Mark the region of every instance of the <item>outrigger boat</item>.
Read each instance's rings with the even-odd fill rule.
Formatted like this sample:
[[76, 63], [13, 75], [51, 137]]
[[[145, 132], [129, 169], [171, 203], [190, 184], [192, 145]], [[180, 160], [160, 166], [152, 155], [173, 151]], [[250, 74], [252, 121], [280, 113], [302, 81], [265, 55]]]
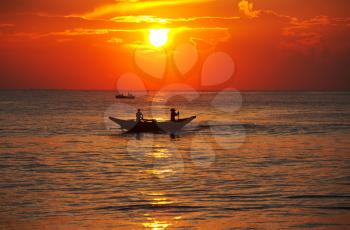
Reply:
[[129, 93], [127, 95], [121, 94], [119, 94], [115, 96], [117, 100], [118, 99], [135, 99], [135, 96]]
[[109, 117], [110, 120], [114, 122], [120, 126], [122, 130], [126, 130], [128, 134], [129, 133], [171, 133], [173, 134], [180, 131], [181, 130], [188, 124], [193, 121], [196, 117], [197, 116], [193, 116], [187, 118], [179, 119], [175, 121], [167, 121], [147, 120], [143, 120], [138, 122], [134, 120], [124, 120], [112, 117]]

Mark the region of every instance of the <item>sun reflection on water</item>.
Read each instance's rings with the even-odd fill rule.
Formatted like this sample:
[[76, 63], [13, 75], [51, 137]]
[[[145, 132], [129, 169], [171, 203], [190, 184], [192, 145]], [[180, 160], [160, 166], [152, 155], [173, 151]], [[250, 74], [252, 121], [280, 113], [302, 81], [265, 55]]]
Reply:
[[[162, 230], [167, 228], [172, 225], [170, 222], [163, 219], [164, 220], [159, 220], [159, 218], [152, 217], [150, 214], [146, 214], [143, 216], [147, 217], [146, 221], [143, 224], [143, 226], [147, 229], [158, 230]], [[158, 192], [154, 192], [150, 193], [146, 193], [147, 199], [153, 205], [160, 205], [158, 206], [168, 205], [173, 203], [164, 193]]]
[[149, 169], [151, 170], [146, 170], [145, 172], [152, 175], [157, 176], [159, 178], [165, 178], [174, 174], [174, 171], [171, 169]]
[[[165, 148], [160, 148], [156, 149], [156, 150], [152, 152], [147, 154], [147, 156], [157, 158], [155, 159], [164, 158], [168, 158], [170, 155], [169, 150]], [[155, 146], [156, 148], [158, 147], [156, 146]]]
[[148, 218], [147, 220], [148, 222], [143, 223], [143, 225], [146, 229], [159, 230], [163, 230], [169, 227], [172, 224], [165, 222], [167, 221], [157, 221], [156, 219], [152, 218]]
[[184, 169], [183, 160], [181, 155], [174, 154], [174, 150], [170, 147], [167, 147], [155, 145], [154, 150], [146, 154], [146, 156], [149, 162], [152, 162], [152, 168], [145, 169], [139, 171], [153, 177], [157, 177], [159, 179], [175, 179], [173, 178], [179, 175], [176, 175], [182, 173]]
[[158, 198], [153, 198], [153, 201], [150, 203], [153, 205], [164, 205], [173, 204], [173, 202], [169, 200], [167, 199], [169, 198], [163, 197], [156, 197]]
[[170, 218], [164, 217], [153, 217], [149, 214], [145, 214], [146, 219], [142, 224], [145, 229], [159, 230], [163, 230], [168, 228], [170, 227], [174, 228], [180, 226], [181, 226], [182, 216], [175, 216]]

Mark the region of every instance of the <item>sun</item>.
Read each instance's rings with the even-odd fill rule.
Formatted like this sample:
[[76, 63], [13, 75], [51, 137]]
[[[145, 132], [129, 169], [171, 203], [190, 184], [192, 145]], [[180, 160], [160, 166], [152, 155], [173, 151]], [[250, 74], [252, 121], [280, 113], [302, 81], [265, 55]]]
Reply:
[[168, 37], [169, 29], [150, 29], [149, 34], [149, 40], [152, 45], [156, 47], [160, 47], [165, 45], [167, 43], [168, 39]]

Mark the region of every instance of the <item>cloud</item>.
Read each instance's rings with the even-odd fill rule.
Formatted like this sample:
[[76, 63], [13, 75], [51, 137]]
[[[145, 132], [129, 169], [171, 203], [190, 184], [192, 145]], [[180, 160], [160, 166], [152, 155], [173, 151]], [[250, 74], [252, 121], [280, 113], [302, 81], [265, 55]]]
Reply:
[[116, 3], [102, 6], [97, 8], [91, 12], [84, 14], [79, 16], [90, 19], [97, 18], [113, 17], [113, 15], [135, 13], [144, 11], [150, 9], [163, 7], [170, 6], [181, 5], [194, 4], [211, 2], [215, 0], [164, 0], [162, 1], [120, 1]]
[[253, 3], [251, 3], [246, 0], [241, 0], [238, 4], [239, 10], [245, 14], [245, 16], [252, 18], [254, 18], [258, 17], [259, 13], [259, 11], [255, 10], [253, 10]]
[[0, 24], [0, 28], [4, 28], [13, 27], [14, 25], [15, 24], [5, 23], [4, 24]]
[[43, 13], [55, 15], [64, 15], [76, 13], [83, 13], [100, 6], [113, 3], [116, 0], [73, 0], [75, 1], [69, 0], [12, 0], [8, 1], [0, 1], [0, 13]]
[[116, 44], [120, 44], [123, 43], [123, 39], [121, 38], [114, 37], [110, 39], [107, 41], [110, 43]]
[[51, 16], [40, 14], [21, 14], [14, 18], [3, 16], [1, 19], [6, 22], [13, 22], [10, 27], [5, 24], [2, 28], [0, 25], [0, 32], [7, 41], [24, 41], [27, 39], [35, 40], [52, 38], [53, 41], [67, 41], [89, 39], [95, 38], [98, 43], [112, 42], [115, 37], [122, 38], [118, 43], [128, 44], [132, 44], [144, 39], [150, 27], [159, 26], [165, 26], [171, 29], [172, 33], [177, 38], [172, 41], [177, 42], [183, 37], [189, 40], [193, 37], [201, 39], [210, 39], [211, 45], [221, 41], [225, 41], [228, 36], [228, 28], [232, 21], [237, 21], [240, 17], [213, 17], [209, 16], [205, 17], [177, 18], [161, 18], [149, 15], [129, 16], [120, 16], [104, 20], [87, 19], [74, 17], [58, 16]]
[[350, 46], [350, 42], [346, 42], [350, 35], [350, 30], [347, 25], [347, 21], [350, 19], [344, 18], [343, 19], [337, 18], [331, 18], [327, 16], [317, 16], [312, 18], [303, 20], [296, 18], [291, 18], [289, 24], [284, 27], [282, 31], [284, 38], [281, 42], [281, 46], [285, 49], [293, 51], [303, 53], [304, 55], [315, 54], [315, 52], [322, 53], [326, 49], [335, 51], [340, 49], [335, 47], [340, 46], [349, 50]]
[[127, 16], [118, 16], [111, 19], [111, 21], [119, 22], [132, 23], [145, 23], [143, 22], [152, 23], [156, 23], [163, 24], [168, 23], [168, 19], [156, 17], [151, 15], [139, 15], [135, 16], [129, 15]]

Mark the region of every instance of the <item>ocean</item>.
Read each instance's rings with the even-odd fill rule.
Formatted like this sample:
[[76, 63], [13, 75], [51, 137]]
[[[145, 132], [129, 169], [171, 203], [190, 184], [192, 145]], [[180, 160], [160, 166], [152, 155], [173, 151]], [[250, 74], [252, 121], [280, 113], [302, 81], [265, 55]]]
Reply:
[[[154, 229], [343, 229], [350, 228], [350, 92], [166, 92], [137, 95], [136, 100], [115, 100], [113, 91], [68, 91], [32, 90], [16, 91], [2, 90], [0, 97], [0, 229], [63, 229]], [[145, 117], [166, 120], [172, 107], [178, 109], [182, 118], [196, 115], [197, 119], [177, 134], [125, 134], [107, 118], [111, 116], [126, 119], [134, 119], [137, 108], [141, 109]]]

